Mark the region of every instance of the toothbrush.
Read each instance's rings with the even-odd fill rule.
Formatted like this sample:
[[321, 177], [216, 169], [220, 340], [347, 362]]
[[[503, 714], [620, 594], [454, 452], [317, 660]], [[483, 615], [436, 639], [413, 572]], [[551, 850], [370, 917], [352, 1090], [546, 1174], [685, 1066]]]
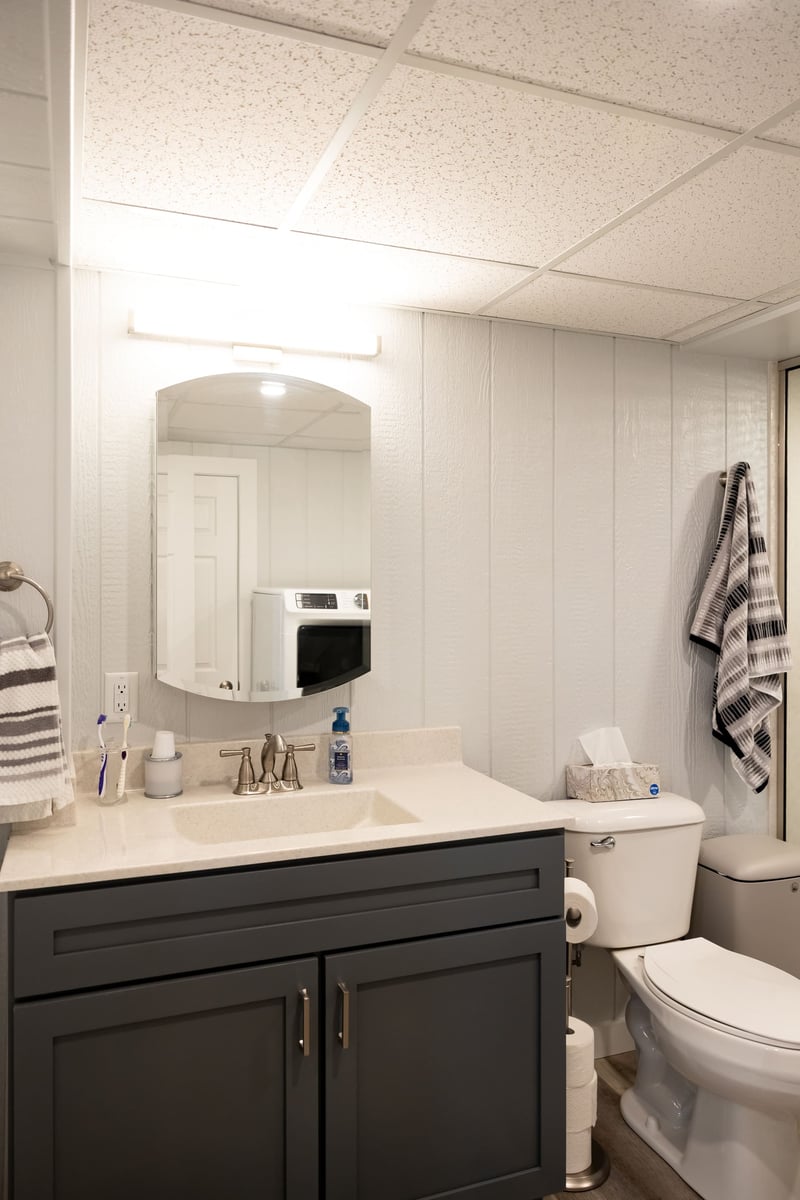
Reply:
[[125, 713], [123, 720], [123, 728], [121, 750], [120, 754], [121, 764], [116, 789], [116, 797], [118, 801], [124, 797], [125, 793], [125, 787], [128, 751], [127, 735], [131, 720], [130, 713]]
[[101, 799], [105, 796], [108, 758], [108, 754], [103, 735], [102, 725], [108, 718], [102, 713], [98, 716], [97, 723], [98, 737], [101, 750], [100, 770], [98, 782], [98, 798]]

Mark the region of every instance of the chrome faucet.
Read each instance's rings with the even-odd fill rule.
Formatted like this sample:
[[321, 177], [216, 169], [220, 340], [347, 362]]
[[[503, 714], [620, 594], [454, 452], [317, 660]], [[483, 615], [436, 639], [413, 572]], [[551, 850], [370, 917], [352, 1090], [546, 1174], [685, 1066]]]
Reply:
[[[295, 751], [316, 750], [316, 743], [297, 745], [286, 742], [282, 735], [267, 733], [261, 753], [261, 763], [262, 769], [259, 781], [260, 789], [268, 793], [279, 791], [291, 791], [302, 790], [303, 786], [299, 778], [295, 757]], [[275, 756], [282, 753], [286, 755], [280, 781], [275, 772]]]

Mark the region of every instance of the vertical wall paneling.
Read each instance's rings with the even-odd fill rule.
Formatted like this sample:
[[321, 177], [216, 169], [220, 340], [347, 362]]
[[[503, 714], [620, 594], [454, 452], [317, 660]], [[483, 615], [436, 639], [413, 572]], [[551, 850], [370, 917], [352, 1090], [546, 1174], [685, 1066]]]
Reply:
[[614, 700], [614, 496], [613, 339], [558, 331], [555, 340], [555, 409], [554, 698], [556, 790], [563, 789], [563, 767], [579, 750], [576, 739], [588, 729], [613, 724]]
[[[743, 459], [750, 463], [757, 492], [760, 517], [766, 531], [769, 511], [769, 428], [765, 416], [765, 396], [768, 391], [767, 364], [732, 358], [726, 361], [726, 468]], [[768, 832], [770, 807], [774, 807], [774, 798], [770, 796], [770, 788], [756, 795], [745, 785], [732, 766], [730, 754], [725, 753], [725, 833]], [[773, 757], [776, 752], [774, 725], [773, 727]], [[773, 576], [777, 578], [776, 563], [772, 562]]]
[[669, 787], [670, 735], [670, 637], [672, 608], [671, 537], [671, 376], [669, 347], [654, 343], [619, 338], [615, 343], [614, 563], [615, 579], [614, 646], [615, 723], [621, 727], [633, 758], [659, 764], [664, 772], [663, 786]]
[[492, 384], [491, 541], [491, 661], [490, 704], [492, 773], [495, 778], [541, 799], [550, 799], [553, 792], [553, 381], [553, 331], [503, 322], [493, 323]]
[[58, 680], [62, 714], [62, 732], [67, 746], [72, 742], [72, 723], [71, 702], [72, 688], [73, 520], [73, 509], [68, 500], [72, 493], [73, 455], [72, 410], [72, 299], [73, 287], [71, 270], [64, 265], [55, 268], [55, 364], [53, 431], [54, 453], [54, 597], [55, 609], [53, 637], [58, 658]]
[[[335, 692], [281, 704], [235, 705], [183, 694], [154, 680], [151, 673], [151, 488], [155, 391], [178, 381], [234, 369], [228, 349], [130, 338], [125, 330], [136, 279], [77, 272], [75, 317], [74, 598], [74, 745], [92, 744], [105, 671], [127, 669], [140, 674], [140, 717], [131, 735], [146, 745], [155, 728], [172, 727], [180, 738], [258, 740], [267, 729], [325, 735], [334, 703], [349, 704], [355, 730], [458, 723], [468, 763], [537, 796], [559, 795], [578, 733], [599, 724], [620, 723], [635, 754], [659, 760], [667, 786], [700, 800], [710, 817], [708, 832], [763, 826], [764, 814], [738, 793], [709, 730], [712, 658], [688, 646], [688, 626], [713, 546], [721, 501], [717, 473], [737, 457], [748, 457], [766, 481], [769, 399], [764, 368], [735, 361], [726, 362], [637, 340], [558, 332], [509, 323], [382, 309], [369, 315], [383, 342], [377, 360], [288, 356], [282, 371], [332, 385], [372, 406], [370, 469], [372, 509], [373, 673]], [[53, 279], [45, 273], [15, 271], [13, 296], [0, 291], [9, 344], [36, 347], [31, 363], [16, 351], [5, 366], [6, 385], [20, 400], [7, 408], [17, 446], [10, 458], [8, 531], [35, 547], [26, 564], [52, 582], [52, 495], [30, 479], [26, 440], [46, 459], [53, 422]], [[35, 612], [36, 597], [19, 594], [0, 603], [0, 612]], [[317, 516], [338, 483], [314, 471]], [[272, 538], [288, 538], [286, 504]], [[242, 446], [244, 457], [271, 458], [270, 451]], [[284, 502], [292, 484], [272, 482]], [[342, 534], [363, 537], [345, 518]], [[209, 303], [226, 290], [208, 285]], [[261, 562], [276, 548], [260, 544]]]
[[[76, 517], [73, 528], [72, 722], [74, 747], [83, 748], [91, 744], [92, 728], [103, 705], [102, 666], [102, 614], [104, 583], [99, 550], [99, 525], [103, 502], [100, 477], [102, 459], [99, 417], [99, 354], [80, 353], [76, 355], [73, 376], [73, 440], [72, 507]], [[74, 274], [73, 331], [75, 345], [81, 348], [99, 345], [99, 315], [100, 277], [95, 273], [79, 272]]]
[[[0, 266], [0, 377], [4, 383], [0, 448], [0, 477], [3, 485], [0, 494], [0, 560], [16, 561], [53, 596], [54, 592], [55, 356], [55, 333], [56, 291], [54, 271]], [[30, 588], [24, 586], [0, 598], [0, 638], [43, 629], [45, 613], [42, 599]]]
[[688, 634], [716, 541], [722, 502], [719, 474], [725, 465], [725, 360], [673, 350], [673, 417], [672, 564], [674, 572], [672, 638], [672, 789], [695, 800], [706, 810], [706, 836], [724, 833], [724, 758], [721, 744], [712, 738], [710, 727], [714, 662], [712, 653], [689, 642]]
[[479, 770], [489, 769], [489, 633], [490, 351], [491, 323], [429, 314], [425, 322], [424, 501], [425, 625], [425, 724], [461, 726], [465, 761]]
[[[124, 277], [104, 273], [100, 280], [100, 336], [99, 417], [101, 428], [100, 504], [97, 548], [102, 571], [101, 656], [100, 676], [107, 671], [137, 671], [139, 676], [139, 714], [130, 739], [139, 744], [150, 744], [155, 728], [167, 728], [184, 737], [186, 730], [186, 699], [182, 693], [154, 680], [152, 665], [152, 500], [154, 468], [155, 392], [161, 387], [193, 375], [192, 369], [178, 370], [174, 376], [165, 364], [163, 345], [152, 342], [154, 352], [127, 335], [129, 297]], [[119, 735], [119, 725], [108, 728], [111, 739]]]

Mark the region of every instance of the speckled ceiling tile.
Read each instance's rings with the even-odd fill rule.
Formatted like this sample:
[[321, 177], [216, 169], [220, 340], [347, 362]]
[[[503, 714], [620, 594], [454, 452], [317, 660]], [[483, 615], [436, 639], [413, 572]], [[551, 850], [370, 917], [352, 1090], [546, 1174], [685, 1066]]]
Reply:
[[676, 327], [735, 305], [729, 298], [680, 294], [597, 280], [584, 279], [563, 273], [553, 272], [542, 276], [490, 310], [489, 315], [553, 325], [612, 333], [660, 337]]
[[83, 192], [88, 197], [270, 225], [279, 223], [373, 67], [370, 59], [120, 0], [93, 0], [88, 55]]
[[318, 0], [295, 0], [289, 3], [275, 3], [270, 0], [202, 0], [207, 6], [256, 17], [378, 46], [385, 46], [406, 13], [408, 6], [407, 0], [347, 0], [343, 3], [332, 0], [323, 3]]
[[800, 260], [800, 222], [796, 219], [800, 187], [800, 158], [746, 147], [713, 166], [566, 261], [563, 269], [592, 275], [621, 277], [637, 282], [751, 299], [796, 279]]
[[800, 10], [797, 0], [771, 0], [767, 3], [710, 2], [701, 0], [614, 0], [602, 3], [591, 0], [439, 0], [412, 43], [413, 51], [702, 122], [730, 128], [747, 128], [779, 109], [797, 95]]
[[715, 150], [721, 144], [713, 139], [479, 83], [402, 67], [395, 70], [299, 222], [304, 230], [533, 266], [570, 245]]

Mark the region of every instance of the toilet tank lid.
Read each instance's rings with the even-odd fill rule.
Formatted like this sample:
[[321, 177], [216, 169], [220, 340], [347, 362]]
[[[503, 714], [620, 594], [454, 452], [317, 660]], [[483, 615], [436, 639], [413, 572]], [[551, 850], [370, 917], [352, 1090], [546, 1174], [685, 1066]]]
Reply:
[[705, 815], [701, 807], [690, 800], [672, 793], [664, 792], [657, 796], [634, 800], [599, 802], [590, 802], [572, 799], [558, 800], [559, 810], [573, 816], [573, 821], [567, 831], [594, 833], [601, 832], [607, 834], [699, 824], [704, 821]]
[[699, 859], [701, 866], [738, 881], [752, 882], [791, 878], [800, 875], [800, 846], [791, 845], [764, 834], [735, 834], [705, 840], [701, 844]]

